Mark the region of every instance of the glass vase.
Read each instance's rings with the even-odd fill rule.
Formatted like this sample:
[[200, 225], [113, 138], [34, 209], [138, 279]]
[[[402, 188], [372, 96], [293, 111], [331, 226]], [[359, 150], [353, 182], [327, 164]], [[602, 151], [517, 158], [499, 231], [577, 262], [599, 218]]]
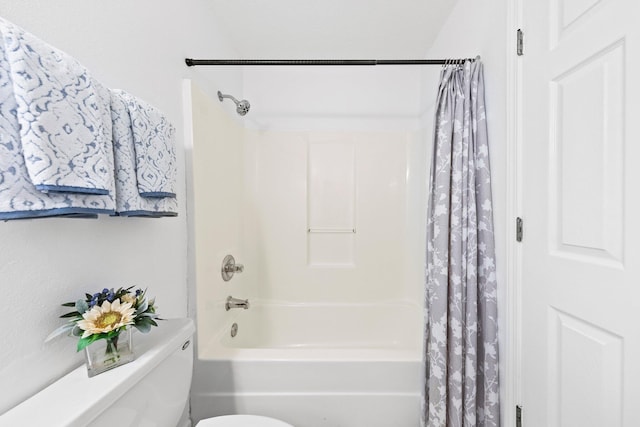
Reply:
[[115, 337], [108, 339], [100, 339], [95, 341], [85, 348], [85, 356], [88, 376], [91, 377], [127, 363], [133, 361], [135, 357], [133, 350], [131, 327], [129, 329], [122, 331]]

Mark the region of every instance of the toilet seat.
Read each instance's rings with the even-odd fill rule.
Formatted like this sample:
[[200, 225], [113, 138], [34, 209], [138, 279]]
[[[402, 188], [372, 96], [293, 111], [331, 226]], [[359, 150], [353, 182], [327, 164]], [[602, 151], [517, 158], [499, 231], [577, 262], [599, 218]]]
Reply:
[[196, 425], [196, 427], [293, 427], [293, 426], [282, 421], [267, 417], [250, 415], [229, 415], [225, 416], [220, 416], [201, 420]]

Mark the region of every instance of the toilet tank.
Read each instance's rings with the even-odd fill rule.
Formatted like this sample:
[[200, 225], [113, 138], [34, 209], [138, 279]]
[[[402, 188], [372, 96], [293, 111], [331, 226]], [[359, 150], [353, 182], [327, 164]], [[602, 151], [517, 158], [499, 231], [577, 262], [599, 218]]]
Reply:
[[191, 319], [173, 319], [159, 322], [159, 327], [146, 334], [134, 333], [135, 361], [91, 378], [88, 378], [85, 366], [80, 367], [0, 416], [0, 426], [95, 427], [111, 426], [128, 427], [176, 427], [186, 407], [191, 380], [193, 363], [193, 348], [191, 341], [195, 328]]

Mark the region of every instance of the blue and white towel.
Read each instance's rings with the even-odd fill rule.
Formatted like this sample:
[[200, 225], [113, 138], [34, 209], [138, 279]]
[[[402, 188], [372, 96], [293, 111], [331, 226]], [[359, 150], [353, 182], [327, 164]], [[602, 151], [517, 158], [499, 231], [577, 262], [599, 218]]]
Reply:
[[145, 197], [140, 195], [136, 170], [136, 156], [130, 111], [127, 104], [133, 98], [123, 90], [111, 90], [111, 114], [113, 125], [113, 130], [116, 186], [116, 214], [123, 216], [148, 216], [152, 217], [177, 216], [177, 201], [175, 196], [161, 197]]
[[175, 130], [163, 113], [147, 103], [127, 93], [122, 93], [127, 105], [131, 119], [134, 139], [137, 181], [138, 192], [145, 197], [175, 197], [176, 191], [177, 166], [175, 142]]
[[11, 72], [3, 41], [3, 33], [6, 23], [3, 21], [0, 27], [0, 220], [56, 216], [92, 217], [98, 214], [110, 214], [114, 212], [116, 199], [112, 196], [116, 186], [112, 180], [108, 188], [110, 195], [72, 194], [66, 193], [44, 193], [38, 190], [31, 180], [25, 160], [20, 134], [20, 123], [18, 117], [19, 107], [14, 94], [14, 87], [11, 77]]
[[20, 125], [20, 136], [26, 167], [31, 181], [41, 192], [63, 192], [97, 194], [108, 194], [113, 184], [113, 155], [108, 91], [89, 74], [86, 69], [73, 58], [54, 48], [18, 27], [0, 18], [0, 25], [6, 58], [9, 63], [14, 95], [17, 103], [17, 118]]

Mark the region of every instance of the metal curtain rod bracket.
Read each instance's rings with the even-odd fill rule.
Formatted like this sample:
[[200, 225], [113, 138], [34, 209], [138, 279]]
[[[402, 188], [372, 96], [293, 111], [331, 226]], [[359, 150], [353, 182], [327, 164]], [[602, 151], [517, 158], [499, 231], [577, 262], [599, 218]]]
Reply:
[[211, 65], [216, 66], [364, 66], [387, 65], [438, 65], [461, 64], [468, 60], [472, 61], [480, 59], [478, 55], [476, 58], [442, 59], [411, 59], [389, 60], [363, 59], [365, 60], [345, 59], [295, 59], [291, 60], [275, 59], [199, 59], [185, 58], [185, 62], [187, 66]]

